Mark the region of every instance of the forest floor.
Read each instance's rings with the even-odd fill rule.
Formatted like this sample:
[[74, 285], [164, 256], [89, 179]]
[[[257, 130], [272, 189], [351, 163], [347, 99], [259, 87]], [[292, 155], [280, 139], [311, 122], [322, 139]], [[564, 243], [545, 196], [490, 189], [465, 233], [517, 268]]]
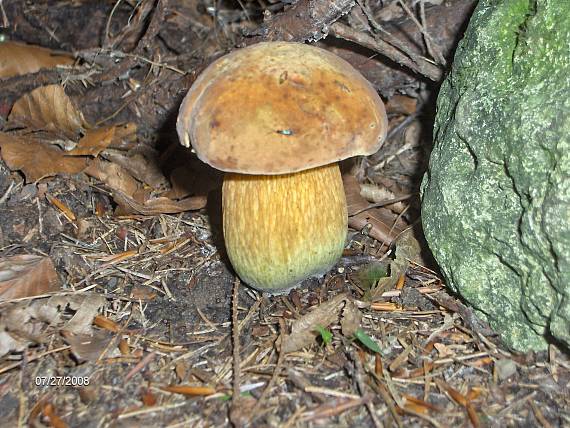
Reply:
[[[552, 345], [546, 352], [513, 353], [502, 345], [498, 335], [446, 289], [422, 238], [418, 191], [431, 149], [435, 99], [476, 1], [287, 1], [139, 0], [109, 1], [67, 0], [36, 2], [0, 0], [0, 421], [2, 426], [102, 427], [151, 426], [339, 426], [435, 426], [570, 426], [570, 357]], [[343, 163], [350, 227], [346, 249], [340, 262], [325, 277], [309, 279], [285, 296], [266, 296], [240, 283], [227, 260], [220, 225], [221, 173], [205, 165], [179, 143], [174, 126], [181, 100], [196, 77], [210, 62], [234, 48], [264, 40], [310, 41], [345, 58], [371, 82], [385, 101], [390, 125], [387, 140], [378, 154]]]

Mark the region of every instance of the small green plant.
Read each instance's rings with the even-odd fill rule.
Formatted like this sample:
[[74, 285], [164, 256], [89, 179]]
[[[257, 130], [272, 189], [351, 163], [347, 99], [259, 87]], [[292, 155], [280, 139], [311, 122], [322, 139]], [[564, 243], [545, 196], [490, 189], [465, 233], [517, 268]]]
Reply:
[[332, 341], [333, 335], [331, 331], [324, 327], [320, 325], [316, 325], [316, 330], [320, 335], [322, 340], [325, 346], [329, 345]]
[[360, 328], [358, 328], [354, 334], [354, 337], [359, 341], [366, 347], [373, 352], [380, 354], [381, 354], [381, 350], [379, 346], [376, 341], [369, 336]]
[[388, 276], [387, 267], [386, 265], [378, 263], [372, 263], [365, 266], [360, 270], [358, 272], [357, 277], [360, 284], [364, 291], [370, 291], [375, 287], [379, 280]]

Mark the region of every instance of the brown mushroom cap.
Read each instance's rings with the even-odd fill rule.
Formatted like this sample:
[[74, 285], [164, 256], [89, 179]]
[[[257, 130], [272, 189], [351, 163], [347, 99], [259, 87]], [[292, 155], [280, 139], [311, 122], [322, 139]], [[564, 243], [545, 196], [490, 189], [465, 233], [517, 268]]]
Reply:
[[270, 175], [295, 172], [331, 163], [357, 155], [368, 155], [377, 151], [385, 138], [387, 130], [387, 119], [383, 103], [371, 84], [346, 61], [323, 49], [299, 43], [281, 42], [265, 42], [236, 50], [212, 63], [196, 80], [183, 101], [177, 121], [177, 130], [182, 144], [189, 148], [191, 142], [200, 159], [217, 169], [229, 172]]

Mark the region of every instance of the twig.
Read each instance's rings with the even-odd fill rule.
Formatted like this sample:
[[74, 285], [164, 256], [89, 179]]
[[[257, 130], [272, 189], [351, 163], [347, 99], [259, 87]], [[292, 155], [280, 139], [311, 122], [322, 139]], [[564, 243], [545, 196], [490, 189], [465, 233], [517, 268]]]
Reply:
[[[432, 57], [441, 65], [445, 65], [446, 63], [445, 59], [439, 50], [440, 49], [432, 49], [432, 42], [435, 47], [436, 44], [427, 31], [424, 25], [420, 23], [406, 4], [401, 0], [397, 1], [418, 28], [424, 37], [425, 42], [427, 50]], [[425, 23], [425, 13], [422, 0], [421, 4], [422, 14], [422, 19]]]
[[153, 351], [147, 355], [129, 371], [124, 380], [125, 384], [129, 380], [137, 373], [142, 370], [145, 366], [149, 364], [156, 355], [156, 351]]
[[394, 204], [410, 198], [416, 195], [416, 193], [412, 193], [414, 194], [408, 194], [395, 198], [389, 199], [373, 204], [370, 205], [355, 212], [350, 214], [350, 216], [354, 216], [361, 213], [374, 208], [378, 208]]
[[261, 395], [257, 401], [251, 412], [252, 418], [252, 423], [256, 420], [259, 411], [263, 402], [271, 390], [274, 386], [277, 380], [282, 368], [285, 354], [281, 349], [281, 345], [285, 334], [285, 328], [283, 319], [280, 319], [281, 329], [281, 334], [278, 339], [279, 343], [279, 353], [277, 363], [273, 371], [272, 376], [269, 382], [263, 391]]
[[232, 329], [233, 351], [233, 388], [232, 401], [229, 414], [229, 418], [232, 424], [236, 427], [240, 427], [244, 425], [243, 415], [240, 408], [240, 377], [241, 373], [240, 362], [239, 323], [238, 325], [238, 305], [240, 280], [236, 277], [233, 288], [232, 305]]
[[329, 33], [335, 37], [354, 42], [382, 54], [388, 58], [405, 67], [428, 78], [433, 81], [439, 81], [443, 76], [442, 69], [423, 59], [417, 57], [414, 63], [410, 58], [388, 43], [381, 39], [376, 39], [363, 33], [358, 32], [346, 25], [336, 21], [330, 28]]
[[[347, 352], [354, 365], [354, 370], [352, 374], [356, 382], [359, 391], [363, 399], [367, 396], [367, 387], [365, 381], [363, 380], [364, 370], [361, 362], [358, 355], [356, 353], [353, 348], [351, 348], [347, 343], [346, 348]], [[370, 400], [366, 400], [364, 403], [371, 417], [375, 427], [380, 428], [384, 426], [378, 418], [373, 404]]]

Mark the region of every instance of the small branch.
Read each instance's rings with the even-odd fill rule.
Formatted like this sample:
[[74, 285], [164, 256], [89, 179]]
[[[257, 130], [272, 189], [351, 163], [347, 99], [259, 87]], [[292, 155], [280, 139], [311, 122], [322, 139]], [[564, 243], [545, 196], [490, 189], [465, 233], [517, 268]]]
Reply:
[[230, 409], [229, 419], [235, 427], [240, 427], [244, 425], [243, 416], [240, 407], [240, 377], [241, 373], [240, 364], [240, 352], [238, 314], [238, 301], [240, 280], [236, 277], [233, 288], [232, 307], [232, 328], [233, 350], [233, 388], [232, 401]]
[[347, 40], [356, 43], [374, 51], [380, 53], [396, 63], [428, 78], [433, 81], [439, 81], [443, 77], [443, 73], [441, 69], [423, 58], [416, 55], [413, 60], [390, 44], [381, 39], [376, 39], [366, 34], [358, 32], [346, 25], [336, 21], [329, 29], [329, 33], [335, 37]]

